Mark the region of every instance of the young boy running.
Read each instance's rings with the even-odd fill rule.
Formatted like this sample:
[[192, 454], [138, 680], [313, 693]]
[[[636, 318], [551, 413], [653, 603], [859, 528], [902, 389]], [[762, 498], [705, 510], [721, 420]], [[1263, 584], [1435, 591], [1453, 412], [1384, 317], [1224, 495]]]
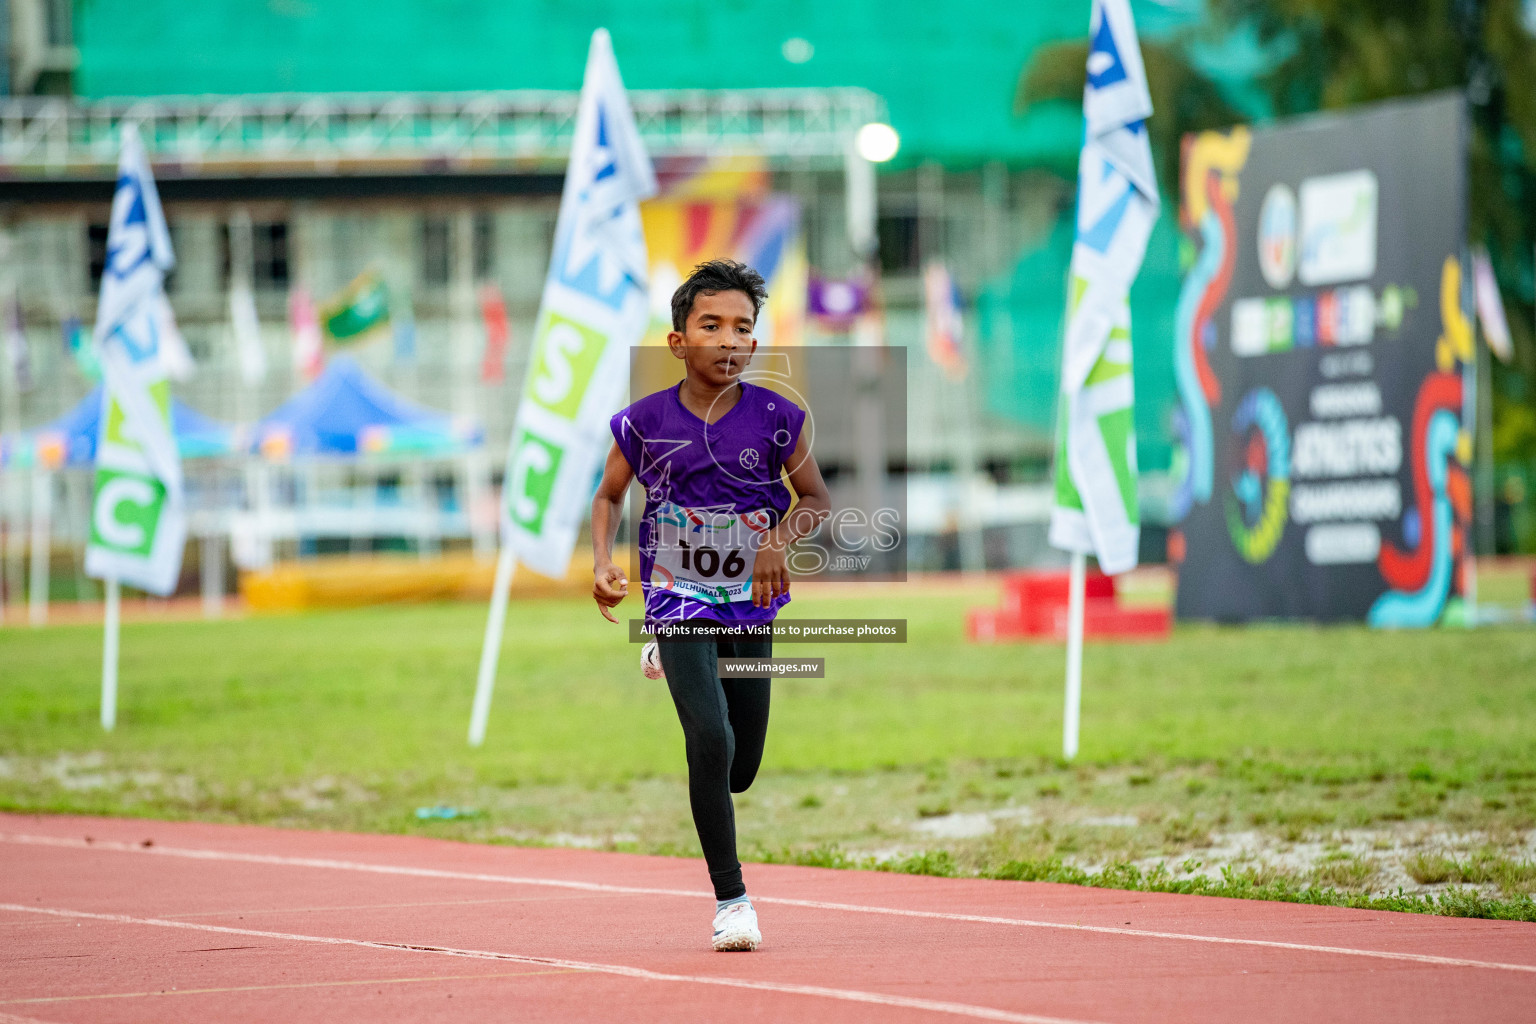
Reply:
[[[637, 476], [647, 498], [638, 534], [645, 620], [648, 625], [701, 621], [731, 626], [766, 625], [790, 599], [785, 548], [814, 529], [831, 508], [826, 489], [802, 429], [806, 412], [774, 391], [738, 379], [756, 350], [755, 324], [767, 291], [759, 273], [731, 260], [702, 263], [674, 293], [668, 347], [686, 366], [681, 384], [645, 397], [611, 418], [614, 440], [593, 505], [594, 598], [606, 619], [629, 592], [625, 572], [612, 561], [612, 548], [625, 490]], [[755, 912], [746, 893], [737, 851], [732, 793], [748, 789], [761, 762], [769, 711], [769, 678], [720, 678], [717, 657], [764, 659], [771, 656], [772, 638], [672, 639], [658, 636], [659, 659], [684, 732], [691, 809], [717, 899], [712, 942], [714, 950], [754, 950], [762, 940]], [[799, 499], [793, 508], [780, 471], [785, 470]]]

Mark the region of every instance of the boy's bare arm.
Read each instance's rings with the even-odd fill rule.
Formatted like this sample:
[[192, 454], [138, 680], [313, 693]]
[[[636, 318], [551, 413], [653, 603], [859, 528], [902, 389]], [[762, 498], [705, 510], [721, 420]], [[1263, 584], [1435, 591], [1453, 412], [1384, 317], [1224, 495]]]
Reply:
[[788, 591], [787, 547], [795, 541], [814, 532], [830, 511], [830, 497], [808, 442], [806, 432], [802, 430], [794, 450], [786, 462], [789, 480], [798, 498], [792, 509], [770, 533], [760, 547], [753, 570], [752, 599], [755, 605], [768, 608], [778, 596]]
[[782, 540], [786, 545], [812, 533], [830, 512], [830, 496], [807, 440], [806, 432], [802, 430], [793, 453], [787, 461], [789, 481], [799, 499], [778, 528], [784, 533]]
[[593, 500], [591, 516], [591, 529], [594, 557], [594, 574], [593, 595], [603, 616], [613, 623], [618, 621], [610, 612], [628, 593], [624, 570], [613, 562], [613, 547], [625, 494], [633, 475], [631, 467], [615, 442], [607, 455], [602, 477]]

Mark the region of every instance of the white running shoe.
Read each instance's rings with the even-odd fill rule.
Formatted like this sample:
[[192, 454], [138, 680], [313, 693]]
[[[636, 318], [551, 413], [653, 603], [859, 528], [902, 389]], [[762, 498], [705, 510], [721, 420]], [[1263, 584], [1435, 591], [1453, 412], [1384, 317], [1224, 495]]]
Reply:
[[641, 663], [642, 671], [645, 677], [654, 680], [664, 678], [664, 670], [659, 655], [659, 649], [657, 644], [654, 640], [648, 642], [643, 646], [641, 654]]
[[755, 911], [749, 900], [732, 904], [716, 914], [714, 919], [712, 944], [715, 951], [754, 951], [763, 940]]

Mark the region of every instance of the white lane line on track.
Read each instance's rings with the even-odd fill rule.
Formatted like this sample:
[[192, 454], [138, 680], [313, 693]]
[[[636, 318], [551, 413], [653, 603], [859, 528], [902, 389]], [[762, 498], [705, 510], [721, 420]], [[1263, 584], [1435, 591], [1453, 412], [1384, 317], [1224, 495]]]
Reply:
[[[754, 895], [753, 902], [824, 910], [1016, 927], [1039, 928], [1222, 945], [1246, 946], [1325, 954], [1372, 958], [1440, 966], [1478, 968], [1536, 974], [1536, 965], [1259, 939], [1226, 937], [985, 915], [978, 915]], [[136, 844], [97, 840], [91, 843], [58, 837], [0, 833], [0, 842], [88, 850], [93, 849], [204, 860], [315, 868], [452, 880], [547, 887], [625, 895], [653, 895], [698, 899], [714, 897], [706, 891], [626, 886], [599, 883], [366, 863], [338, 860], [159, 846], [144, 847]]]
[[[198, 988], [179, 988], [126, 992], [115, 992], [0, 999], [0, 1005], [15, 1006], [77, 1002], [81, 1003], [120, 1000], [174, 999], [202, 995], [222, 995], [332, 988], [336, 989], [372, 986], [421, 984], [443, 984], [460, 981], [484, 981], [578, 973], [570, 970], [558, 969], [452, 975], [433, 975], [417, 977], [373, 978], [296, 983]], [[0, 1024], [11, 1024], [1, 1012]]]
[[397, 952], [415, 952], [483, 960], [503, 961], [619, 976], [642, 980], [702, 984], [887, 1006], [1019, 1024], [1092, 1024], [1096, 1022], [1013, 1012], [984, 1006], [915, 998], [867, 991], [768, 981], [666, 973], [628, 966], [479, 950], [268, 931], [174, 920], [0, 903], [0, 911], [28, 913], [60, 918], [139, 926], [149, 926]]
[[0, 1024], [50, 1024], [50, 1022], [41, 1021], [35, 1018], [25, 1017], [4, 1012], [0, 1012]]

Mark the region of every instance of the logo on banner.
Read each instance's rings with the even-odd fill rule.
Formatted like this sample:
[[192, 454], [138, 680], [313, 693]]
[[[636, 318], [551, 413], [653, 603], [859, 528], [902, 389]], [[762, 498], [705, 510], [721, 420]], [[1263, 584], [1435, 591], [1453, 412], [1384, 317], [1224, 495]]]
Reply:
[[1294, 277], [1296, 263], [1297, 213], [1296, 199], [1291, 189], [1283, 183], [1272, 186], [1266, 195], [1261, 207], [1258, 231], [1258, 254], [1261, 273], [1270, 287], [1279, 290], [1289, 287]]
[[1241, 557], [1253, 564], [1265, 562], [1279, 545], [1286, 523], [1291, 471], [1290, 442], [1286, 414], [1276, 393], [1266, 387], [1250, 391], [1239, 404], [1233, 416], [1231, 442], [1229, 448], [1229, 486], [1226, 496], [1226, 519], [1233, 543]]
[[1298, 274], [1302, 283], [1310, 286], [1368, 279], [1374, 275], [1377, 261], [1378, 181], [1375, 174], [1367, 169], [1306, 179], [1300, 187], [1301, 248]]

